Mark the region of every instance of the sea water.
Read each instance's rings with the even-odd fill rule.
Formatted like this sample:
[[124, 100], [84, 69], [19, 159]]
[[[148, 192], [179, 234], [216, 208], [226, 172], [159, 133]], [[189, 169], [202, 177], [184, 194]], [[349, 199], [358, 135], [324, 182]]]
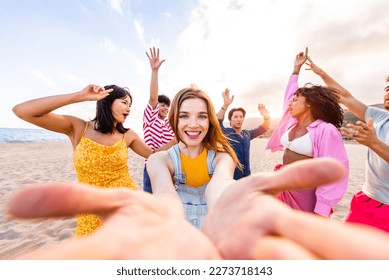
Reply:
[[65, 135], [60, 133], [56, 133], [48, 130], [42, 129], [36, 129], [14, 128], [0, 128], [0, 144], [11, 143], [39, 142], [60, 142], [69, 141], [69, 138]]

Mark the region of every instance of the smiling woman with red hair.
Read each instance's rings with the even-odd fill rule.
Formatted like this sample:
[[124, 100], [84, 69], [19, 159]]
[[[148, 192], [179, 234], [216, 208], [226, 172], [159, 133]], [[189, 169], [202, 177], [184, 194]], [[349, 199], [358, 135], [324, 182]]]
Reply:
[[212, 102], [207, 94], [194, 86], [180, 90], [173, 99], [169, 116], [169, 122], [177, 139], [178, 143], [167, 151], [162, 152], [152, 155], [148, 160], [147, 169], [151, 179], [153, 194], [164, 200], [168, 206], [173, 208], [178, 215], [185, 215], [186, 219], [196, 227], [200, 229], [209, 208], [229, 184], [233, 182], [233, 174], [236, 165], [240, 166], [234, 151], [227, 141], [221, 130]]

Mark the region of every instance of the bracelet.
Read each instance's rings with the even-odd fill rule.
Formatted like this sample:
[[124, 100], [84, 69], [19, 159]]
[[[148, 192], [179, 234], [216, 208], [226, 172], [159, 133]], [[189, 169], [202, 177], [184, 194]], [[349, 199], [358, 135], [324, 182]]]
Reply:
[[270, 117], [266, 118], [264, 116], [264, 120], [270, 120]]
[[226, 111], [226, 109], [222, 107], [220, 108], [225, 111]]

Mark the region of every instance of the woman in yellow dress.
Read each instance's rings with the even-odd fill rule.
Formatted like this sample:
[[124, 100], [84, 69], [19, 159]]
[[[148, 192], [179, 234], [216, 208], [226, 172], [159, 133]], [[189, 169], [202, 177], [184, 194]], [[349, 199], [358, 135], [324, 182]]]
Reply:
[[[73, 160], [79, 182], [102, 188], [109, 188], [122, 187], [138, 191], [138, 188], [130, 176], [128, 168], [128, 147], [145, 159], [153, 152], [133, 130], [124, 128], [123, 124], [130, 112], [132, 101], [132, 97], [128, 89], [113, 85], [102, 87], [92, 84], [77, 92], [46, 97], [30, 100], [15, 106], [13, 110], [18, 117], [30, 123], [49, 130], [67, 135], [72, 143], [74, 151]], [[52, 111], [64, 106], [85, 101], [97, 101], [96, 116], [92, 121], [86, 121], [74, 116], [57, 114]], [[97, 216], [85, 213], [77, 217], [76, 237], [80, 237], [88, 235], [95, 231], [103, 222]]]

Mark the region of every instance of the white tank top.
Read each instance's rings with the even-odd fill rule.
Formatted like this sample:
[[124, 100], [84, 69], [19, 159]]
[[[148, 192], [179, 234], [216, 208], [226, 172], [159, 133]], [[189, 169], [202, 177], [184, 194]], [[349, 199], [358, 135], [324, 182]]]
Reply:
[[290, 130], [294, 127], [292, 127], [283, 134], [281, 138], [281, 142], [284, 148], [284, 149], [288, 149], [296, 153], [311, 157], [313, 156], [313, 148], [311, 139], [309, 133], [307, 133], [300, 137], [293, 139], [295, 140], [289, 141], [289, 134]]

